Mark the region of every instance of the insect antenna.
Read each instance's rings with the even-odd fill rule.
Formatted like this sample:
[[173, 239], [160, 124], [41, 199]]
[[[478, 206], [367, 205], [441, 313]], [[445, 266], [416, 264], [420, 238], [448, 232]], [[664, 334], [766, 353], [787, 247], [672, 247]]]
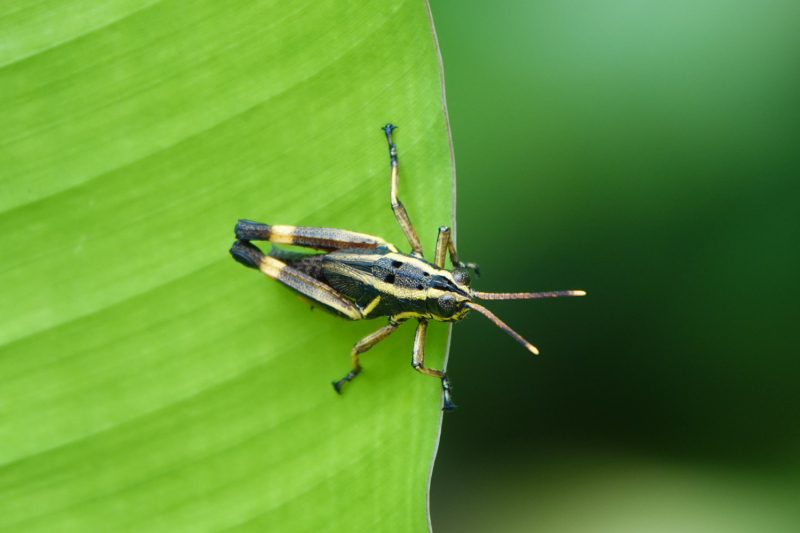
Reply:
[[501, 300], [524, 299], [549, 298], [555, 297], [578, 296], [584, 296], [587, 292], [580, 290], [570, 290], [566, 291], [560, 291], [529, 293], [491, 293], [476, 291], [472, 291], [472, 296], [486, 300]]
[[469, 308], [477, 311], [485, 316], [495, 324], [502, 329], [526, 348], [531, 352], [535, 354], [539, 354], [538, 349], [527, 341], [513, 330], [487, 309], [477, 304], [469, 302], [466, 302], [464, 305]]

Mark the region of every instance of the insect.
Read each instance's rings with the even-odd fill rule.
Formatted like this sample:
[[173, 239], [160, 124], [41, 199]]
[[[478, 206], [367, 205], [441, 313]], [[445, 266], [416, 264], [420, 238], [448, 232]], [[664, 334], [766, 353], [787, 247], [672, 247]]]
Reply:
[[[440, 226], [432, 263], [425, 260], [419, 238], [398, 195], [399, 170], [396, 146], [392, 138], [393, 124], [382, 127], [388, 141], [391, 167], [390, 184], [391, 208], [411, 247], [411, 254], [401, 253], [396, 247], [379, 237], [336, 228], [271, 225], [240, 219], [235, 227], [236, 241], [229, 251], [238, 262], [260, 271], [294, 291], [306, 302], [346, 320], [356, 320], [388, 317], [388, 324], [357, 342], [351, 350], [352, 369], [340, 380], [332, 383], [339, 394], [344, 384], [354, 379], [361, 371], [359, 356], [387, 337], [406, 321], [413, 319], [418, 322], [412, 352], [412, 367], [419, 372], [440, 379], [443, 392], [443, 410], [453, 410], [450, 382], [445, 371], [425, 366], [424, 344], [429, 320], [457, 322], [474, 310], [485, 316], [535, 355], [539, 351], [487, 309], [475, 303], [474, 299], [494, 300], [525, 299], [585, 295], [584, 291], [565, 291], [530, 293], [488, 293], [472, 290], [470, 270], [480, 277], [478, 264], [460, 262], [449, 227]], [[249, 241], [268, 241], [275, 244], [288, 244], [315, 249], [318, 253], [299, 253], [275, 248], [266, 254]], [[449, 252], [453, 270], [445, 269], [446, 256]]]

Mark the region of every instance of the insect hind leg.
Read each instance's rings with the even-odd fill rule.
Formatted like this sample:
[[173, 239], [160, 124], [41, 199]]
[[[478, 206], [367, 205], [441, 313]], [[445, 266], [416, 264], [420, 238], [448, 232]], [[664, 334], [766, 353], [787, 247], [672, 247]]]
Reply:
[[260, 270], [261, 258], [264, 255], [262, 251], [248, 242], [239, 240], [234, 243], [230, 250], [230, 252], [234, 259], [245, 266], [253, 269]]
[[306, 273], [292, 267], [272, 256], [265, 254], [255, 246], [246, 241], [239, 240], [234, 243], [230, 252], [235, 259], [246, 266], [256, 269], [279, 282], [300, 295], [302, 299], [335, 315], [348, 320], [359, 320], [365, 318], [359, 308], [351, 301], [340, 294], [328, 285]]
[[396, 251], [394, 247], [381, 238], [376, 236], [334, 228], [279, 225], [272, 225], [246, 220], [239, 220], [235, 228], [236, 238], [242, 241], [267, 241], [278, 244], [288, 244], [312, 248], [325, 251], [332, 251], [345, 248], [375, 248], [379, 246], [387, 246]]

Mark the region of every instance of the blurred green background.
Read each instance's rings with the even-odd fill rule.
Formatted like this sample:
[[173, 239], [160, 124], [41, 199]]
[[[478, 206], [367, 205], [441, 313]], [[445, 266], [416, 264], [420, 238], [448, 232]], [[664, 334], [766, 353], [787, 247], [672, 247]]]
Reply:
[[432, 520], [436, 533], [483, 531], [591, 532], [662, 531], [800, 531], [800, 303], [800, 155], [800, 3], [793, 1], [519, 1], [431, 0], [446, 74], [448, 104], [458, 171], [458, 246], [463, 259], [480, 263], [484, 277], [473, 285], [484, 291], [584, 289], [590, 294], [583, 299], [489, 302], [488, 306], [542, 351], [534, 357], [477, 314], [455, 326], [449, 366], [459, 410], [445, 418], [432, 487]]

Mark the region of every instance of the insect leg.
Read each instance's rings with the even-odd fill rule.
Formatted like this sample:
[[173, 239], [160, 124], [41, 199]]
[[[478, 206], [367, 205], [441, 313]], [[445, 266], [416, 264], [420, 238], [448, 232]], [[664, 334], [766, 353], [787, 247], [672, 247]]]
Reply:
[[353, 368], [345, 377], [332, 383], [337, 393], [340, 393], [341, 388], [346, 382], [351, 381], [354, 377], [360, 373], [361, 369], [359, 358], [359, 354], [364, 353], [376, 344], [387, 337], [398, 328], [399, 323], [391, 321], [385, 326], [365, 337], [356, 343], [352, 349], [351, 353], [351, 357]]
[[434, 256], [434, 265], [443, 268], [445, 263], [445, 257], [448, 250], [449, 250], [451, 262], [456, 268], [467, 268], [473, 270], [479, 278], [480, 276], [480, 267], [475, 263], [463, 263], [459, 261], [454, 242], [453, 242], [450, 228], [445, 226], [440, 226]]
[[444, 402], [442, 410], [451, 410], [456, 407], [452, 402], [450, 390], [450, 383], [445, 371], [424, 367], [424, 348], [427, 326], [427, 319], [419, 319], [419, 323], [415, 335], [412, 356], [412, 365], [414, 369], [421, 373], [439, 378], [441, 379], [443, 392]]
[[236, 238], [245, 241], [257, 240], [268, 241], [278, 244], [289, 244], [329, 251], [345, 248], [374, 248], [381, 245], [387, 246], [397, 252], [396, 248], [379, 237], [335, 228], [276, 225], [270, 225], [247, 220], [239, 220], [235, 228]]
[[[438, 267], [444, 268], [448, 246], [451, 240], [451, 229], [442, 225], [439, 229], [435, 250], [433, 264]], [[451, 261], [452, 259], [452, 251], [451, 253]]]
[[392, 131], [397, 128], [391, 124], [387, 124], [383, 129], [386, 135], [389, 146], [391, 167], [391, 190], [390, 192], [392, 209], [397, 219], [399, 224], [412, 248], [412, 254], [418, 257], [422, 257], [422, 247], [418, 236], [411, 222], [404, 206], [398, 197], [398, 184], [399, 176], [397, 154], [397, 150], [392, 138]]
[[359, 320], [365, 317], [353, 302], [342, 296], [329, 286], [303, 273], [288, 266], [277, 258], [266, 255], [258, 248], [246, 241], [236, 241], [230, 251], [235, 260], [249, 267], [257, 269], [272, 278], [290, 288], [315, 305], [323, 306], [326, 310], [342, 318], [350, 320]]

